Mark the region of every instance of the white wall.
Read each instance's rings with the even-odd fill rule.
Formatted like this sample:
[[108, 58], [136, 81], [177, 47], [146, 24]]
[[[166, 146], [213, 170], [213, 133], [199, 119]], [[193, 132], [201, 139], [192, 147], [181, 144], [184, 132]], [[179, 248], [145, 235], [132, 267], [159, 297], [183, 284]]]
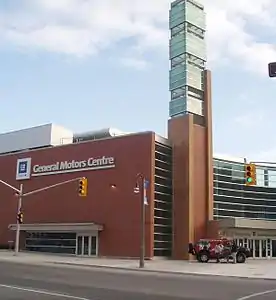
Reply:
[[73, 136], [72, 132], [60, 126], [55, 125], [51, 124], [47, 124], [38, 126], [21, 130], [0, 134], [0, 153], [3, 153], [17, 151], [47, 146], [55, 146], [65, 144], [72, 143]]

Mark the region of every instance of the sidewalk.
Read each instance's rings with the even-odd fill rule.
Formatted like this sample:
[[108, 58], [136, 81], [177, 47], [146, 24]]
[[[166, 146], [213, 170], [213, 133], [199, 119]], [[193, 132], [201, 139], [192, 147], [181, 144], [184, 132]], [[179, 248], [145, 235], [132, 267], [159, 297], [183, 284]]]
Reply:
[[158, 272], [159, 273], [184, 274], [211, 275], [250, 278], [272, 279], [276, 280], [276, 260], [249, 260], [244, 264], [209, 263], [203, 264], [197, 262], [193, 262], [169, 260], [164, 260], [158, 259], [150, 261], [145, 261], [145, 269], [139, 269], [137, 260], [110, 259], [106, 258], [86, 258], [52, 255], [46, 255], [38, 253], [31, 253], [21, 252], [18, 256], [14, 256], [12, 252], [0, 251], [0, 261], [9, 261], [27, 264], [46, 265], [70, 265], [82, 267], [92, 267], [111, 268], [119, 270]]

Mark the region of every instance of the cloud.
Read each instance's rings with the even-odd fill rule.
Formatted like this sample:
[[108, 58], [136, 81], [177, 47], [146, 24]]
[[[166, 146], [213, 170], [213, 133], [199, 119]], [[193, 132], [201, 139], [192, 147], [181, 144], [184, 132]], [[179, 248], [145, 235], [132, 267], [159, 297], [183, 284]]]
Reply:
[[252, 1], [248, 0], [241, 0], [233, 5], [233, 1], [225, 0], [205, 0], [204, 2], [208, 16], [207, 20], [208, 36], [208, 46], [209, 58], [211, 63], [219, 63], [221, 59], [228, 58], [232, 63], [235, 62], [250, 71], [261, 74], [267, 74], [267, 63], [274, 60], [276, 56], [276, 49], [273, 43], [263, 42], [260, 41], [260, 34], [255, 33], [256, 30], [250, 30], [250, 27], [258, 27], [262, 30], [272, 33], [274, 28], [270, 25], [275, 24], [276, 2], [271, 0], [262, 0], [258, 1], [252, 5]]
[[[12, 44], [28, 50], [37, 49], [81, 57], [98, 54], [101, 50], [112, 46], [117, 43], [131, 38], [133, 42], [131, 47], [136, 47], [141, 54], [151, 51], [167, 55], [168, 47], [168, 12], [170, 1], [166, 0], [83, 0], [21, 0], [19, 5], [15, 6], [6, 11], [0, 11], [0, 36], [1, 44]], [[209, 66], [213, 67], [219, 64], [230, 62], [249, 71], [263, 75], [267, 73], [267, 63], [276, 58], [276, 49], [272, 42], [261, 40], [259, 31], [268, 33], [275, 39], [273, 31], [276, 19], [276, 0], [257, 0], [252, 5], [252, 0], [240, 0], [233, 4], [233, 0], [202, 0], [207, 12], [207, 33]], [[134, 58], [122, 59], [122, 62], [129, 64], [131, 60], [141, 60], [140, 55], [133, 53]], [[134, 62], [132, 66], [138, 66]], [[122, 53], [123, 58], [126, 53]]]
[[95, 54], [102, 50], [111, 46], [116, 43], [125, 39], [134, 38], [135, 42], [136, 48], [144, 51], [160, 47], [166, 50], [167, 39], [166, 24], [168, 4], [159, 6], [157, 0], [151, 0], [149, 4], [146, 0], [136, 0], [132, 1], [122, 0], [107, 0], [103, 1], [97, 0], [23, 0], [23, 5], [9, 13], [2, 12], [2, 21], [0, 25], [0, 32], [5, 41], [9, 43], [30, 49], [34, 48], [41, 49], [48, 51], [80, 56], [80, 57]]

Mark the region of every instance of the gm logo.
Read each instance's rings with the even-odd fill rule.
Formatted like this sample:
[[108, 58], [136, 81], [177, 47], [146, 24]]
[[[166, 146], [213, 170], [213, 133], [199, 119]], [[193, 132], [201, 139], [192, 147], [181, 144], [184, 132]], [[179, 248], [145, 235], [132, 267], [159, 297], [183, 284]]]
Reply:
[[16, 175], [16, 180], [19, 180], [30, 179], [31, 173], [31, 158], [22, 158], [17, 160]]

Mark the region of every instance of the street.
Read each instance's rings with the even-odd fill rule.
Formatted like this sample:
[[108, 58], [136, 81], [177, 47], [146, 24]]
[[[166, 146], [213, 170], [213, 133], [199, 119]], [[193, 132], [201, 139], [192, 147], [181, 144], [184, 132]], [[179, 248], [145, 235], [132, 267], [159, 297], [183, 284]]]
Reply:
[[[258, 300], [275, 300], [276, 293], [270, 292], [259, 296], [254, 294], [261, 293], [275, 289], [275, 281], [266, 280], [231, 278], [214, 276], [210, 276], [159, 274], [147, 272], [143, 272], [120, 270], [108, 270], [101, 268], [93, 268], [61, 266], [45, 266], [21, 264], [17, 264], [9, 262], [0, 262], [0, 299], [7, 300], [25, 300], [29, 299], [50, 300], [66, 300], [70, 299], [79, 300], [123, 300], [127, 299], [132, 300], [171, 300], [178, 300], [182, 299], [189, 300], [245, 300], [249, 299]], [[250, 298], [248, 295], [255, 296]]]

